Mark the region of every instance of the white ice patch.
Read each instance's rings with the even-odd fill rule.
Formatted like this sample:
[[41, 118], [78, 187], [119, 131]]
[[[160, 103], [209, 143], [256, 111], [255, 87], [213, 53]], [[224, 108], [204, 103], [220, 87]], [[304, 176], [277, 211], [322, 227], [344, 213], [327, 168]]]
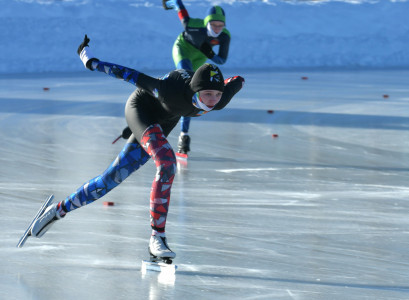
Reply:
[[288, 168], [274, 168], [270, 167], [268, 168], [247, 168], [231, 169], [227, 169], [215, 170], [218, 172], [226, 173], [245, 172], [255, 172], [270, 171], [274, 171], [293, 170], [322, 170], [335, 169], [333, 168], [306, 168], [302, 167]]

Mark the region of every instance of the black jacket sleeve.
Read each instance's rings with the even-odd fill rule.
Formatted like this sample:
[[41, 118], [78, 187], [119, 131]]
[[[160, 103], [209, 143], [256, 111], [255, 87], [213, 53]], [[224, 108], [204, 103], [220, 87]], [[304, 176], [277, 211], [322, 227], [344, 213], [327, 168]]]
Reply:
[[223, 94], [221, 99], [217, 105], [212, 109], [214, 110], [218, 110], [222, 109], [230, 102], [234, 95], [240, 91], [245, 81], [241, 76], [236, 76], [228, 78], [225, 81], [225, 86]]

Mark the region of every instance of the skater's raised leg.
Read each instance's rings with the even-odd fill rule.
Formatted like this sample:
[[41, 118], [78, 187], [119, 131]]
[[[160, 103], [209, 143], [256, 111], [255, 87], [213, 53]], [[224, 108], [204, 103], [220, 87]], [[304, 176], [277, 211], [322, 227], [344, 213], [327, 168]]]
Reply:
[[128, 142], [115, 160], [105, 172], [86, 183], [82, 186], [74, 193], [61, 202], [62, 212], [63, 213], [69, 212], [82, 206], [89, 204], [102, 197], [117, 186], [135, 171], [143, 165], [149, 160], [149, 156], [134, 139], [132, 135], [129, 141], [133, 140], [135, 142]]
[[135, 140], [132, 135], [128, 142], [115, 160], [108, 168], [105, 172], [84, 184], [74, 193], [61, 202], [50, 205], [40, 217], [33, 224], [31, 231], [31, 235], [39, 238], [58, 220], [65, 216], [69, 212], [80, 207], [91, 203], [100, 198], [117, 186], [131, 174], [149, 160], [149, 156]]

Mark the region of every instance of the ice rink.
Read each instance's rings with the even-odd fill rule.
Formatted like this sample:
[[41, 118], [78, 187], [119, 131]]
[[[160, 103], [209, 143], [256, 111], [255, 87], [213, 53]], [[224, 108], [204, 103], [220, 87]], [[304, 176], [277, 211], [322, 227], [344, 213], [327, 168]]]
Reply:
[[[141, 273], [141, 260], [148, 258], [147, 248], [150, 234], [149, 211], [149, 193], [155, 170], [152, 160], [102, 199], [69, 214], [40, 239], [29, 238], [23, 249], [16, 248], [16, 244], [44, 200], [52, 193], [59, 202], [90, 179], [104, 171], [122, 148], [124, 140], [111, 144], [125, 126], [124, 105], [134, 86], [102, 74], [84, 71], [80, 73], [0, 75], [0, 227], [0, 299], [212, 299], [327, 299], [334, 300], [369, 299], [409, 299], [409, 71], [258, 71], [225, 72], [225, 77], [241, 74], [246, 80], [245, 87], [225, 109], [193, 120], [191, 125], [192, 149], [188, 166], [179, 169], [173, 185], [167, 231], [169, 246], [178, 254], [174, 262], [179, 268], [174, 276], [153, 272]], [[168, 138], [176, 150], [178, 126]], [[113, 201], [115, 206], [104, 206], [103, 201]], [[158, 77], [165, 72], [145, 72]]]

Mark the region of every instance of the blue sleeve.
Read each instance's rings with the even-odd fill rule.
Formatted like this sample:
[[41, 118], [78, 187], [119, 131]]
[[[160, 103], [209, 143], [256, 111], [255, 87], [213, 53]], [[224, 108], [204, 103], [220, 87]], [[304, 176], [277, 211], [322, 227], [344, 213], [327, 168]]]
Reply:
[[136, 70], [119, 65], [102, 61], [98, 61], [98, 64], [95, 70], [102, 72], [112, 77], [126, 81], [136, 86], [145, 90], [153, 95], [157, 95], [161, 85], [162, 80], [155, 78], [149, 76]]
[[127, 81], [134, 85], [137, 85], [138, 75], [139, 77], [140, 72], [136, 71], [136, 70], [119, 65], [111, 63], [100, 61], [99, 60], [97, 66], [95, 70], [102, 72], [110, 76]]
[[220, 44], [218, 54], [211, 58], [211, 60], [217, 64], [224, 64], [227, 60], [229, 50], [230, 42], [230, 35], [228, 34], [224, 34], [223, 32], [223, 36], [220, 38], [222, 39]]
[[221, 64], [220, 65], [225, 63], [226, 61], [226, 59], [219, 57], [221, 56], [215, 55], [210, 59], [215, 63], [217, 64]]

